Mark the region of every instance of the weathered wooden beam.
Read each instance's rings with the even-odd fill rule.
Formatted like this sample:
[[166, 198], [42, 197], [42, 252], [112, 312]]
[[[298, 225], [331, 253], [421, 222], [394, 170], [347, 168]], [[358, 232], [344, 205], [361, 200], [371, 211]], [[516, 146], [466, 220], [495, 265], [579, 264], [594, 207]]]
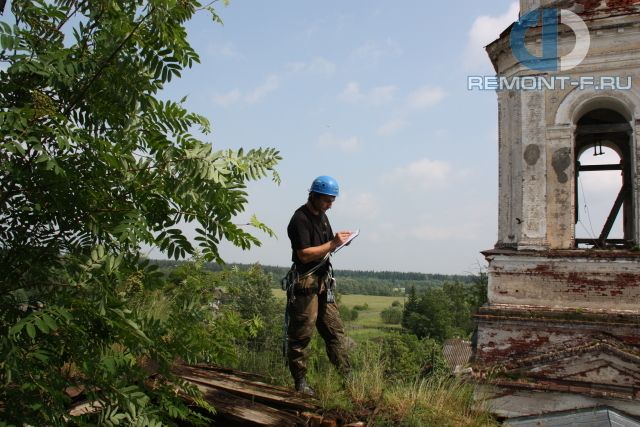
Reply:
[[579, 135], [600, 134], [607, 133], [630, 132], [632, 127], [627, 123], [618, 123], [614, 124], [606, 124], [584, 125], [578, 125], [576, 129], [576, 134]]
[[205, 385], [200, 384], [196, 384], [202, 393], [205, 400], [214, 406], [216, 410], [216, 418], [233, 422], [235, 426], [256, 426], [293, 427], [306, 425], [306, 419], [302, 417], [289, 412], [277, 409], [261, 403], [241, 398], [234, 394]]
[[586, 165], [580, 165], [578, 168], [579, 172], [598, 171], [623, 170], [622, 169], [622, 164], [618, 163], [619, 164], [608, 164]]
[[197, 385], [201, 385], [221, 390], [252, 401], [259, 402], [267, 405], [285, 410], [304, 411], [316, 411], [320, 408], [313, 403], [312, 399], [308, 398], [302, 398], [300, 394], [292, 393], [290, 389], [275, 386], [260, 382], [245, 379], [235, 375], [187, 366], [181, 366], [173, 369], [180, 377]]
[[627, 188], [623, 185], [619, 192], [617, 197], [606, 221], [604, 225], [601, 233], [599, 237], [599, 241], [605, 241], [609, 235], [615, 221], [618, 215], [624, 201], [626, 194]]
[[623, 239], [607, 239], [603, 242], [598, 239], [590, 238], [576, 238], [575, 241], [576, 244], [587, 244], [595, 246], [600, 246], [604, 243], [605, 244], [613, 245], [626, 246], [630, 247], [633, 246], [632, 241], [627, 240]]

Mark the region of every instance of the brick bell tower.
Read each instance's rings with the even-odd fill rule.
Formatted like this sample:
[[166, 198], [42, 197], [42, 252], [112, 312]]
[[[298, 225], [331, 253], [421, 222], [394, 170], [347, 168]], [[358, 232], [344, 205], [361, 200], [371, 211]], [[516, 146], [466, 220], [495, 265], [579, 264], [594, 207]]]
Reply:
[[[606, 406], [640, 418], [640, 216], [640, 0], [585, 0], [569, 1], [521, 0], [520, 17], [557, 13], [559, 23], [554, 28], [558, 63], [569, 60], [555, 70], [541, 69], [514, 53], [512, 40], [515, 23], [486, 48], [498, 76], [511, 85], [497, 89], [499, 116], [499, 219], [498, 240], [493, 249], [483, 252], [488, 262], [488, 304], [477, 314], [478, 338], [473, 360], [492, 411], [510, 417]], [[619, 175], [619, 187], [612, 196], [613, 203], [602, 229], [585, 238], [575, 237], [581, 219], [580, 208], [585, 202], [579, 188], [581, 174], [612, 173]], [[550, 34], [543, 20], [527, 29], [523, 43], [533, 55], [540, 54]], [[601, 153], [603, 148], [614, 152], [620, 159], [599, 164], [581, 164], [583, 153]], [[589, 43], [581, 60], [576, 58], [576, 47], [584, 38], [569, 21], [570, 16], [588, 32]], [[621, 225], [620, 237], [610, 237], [616, 218]], [[529, 89], [512, 86], [517, 76]], [[534, 88], [530, 83], [537, 79], [543, 82]]]

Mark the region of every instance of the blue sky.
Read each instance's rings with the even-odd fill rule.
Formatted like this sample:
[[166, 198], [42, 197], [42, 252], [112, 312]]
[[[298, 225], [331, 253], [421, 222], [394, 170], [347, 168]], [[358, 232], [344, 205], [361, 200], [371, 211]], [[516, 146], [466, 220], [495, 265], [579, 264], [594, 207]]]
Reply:
[[188, 94], [187, 107], [210, 118], [214, 132], [206, 137], [217, 148], [276, 146], [284, 158], [278, 168], [283, 183], [278, 186], [268, 180], [249, 185], [250, 201], [246, 216], [237, 218], [240, 224], [254, 213], [276, 231], [277, 240], [258, 233], [264, 245], [246, 252], [225, 244], [220, 251], [226, 262], [257, 262], [270, 265], [290, 265], [290, 246], [285, 229], [294, 210], [305, 202], [310, 182], [318, 175], [333, 175], [341, 184], [341, 195], [328, 214], [334, 230], [361, 229], [361, 236], [333, 259], [335, 268], [453, 273], [475, 272], [484, 261], [480, 251], [494, 246], [497, 233], [497, 108], [495, 92], [468, 92], [465, 81], [469, 74], [493, 74], [483, 47], [517, 18], [517, 3], [502, 0], [450, 2], [403, 1], [396, 4], [373, 0], [328, 1], [320, 2], [284, 0], [271, 2], [232, 0], [228, 7], [217, 6], [224, 25], [214, 25], [204, 12], [189, 24], [190, 39], [203, 61], [167, 87], [164, 95], [176, 99]]
[[[326, 0], [322, 3], [305, 0], [232, 0], [225, 8], [220, 0], [214, 3], [225, 25], [214, 24], [207, 12], [199, 12], [188, 25], [191, 44], [201, 54], [201, 62], [165, 87], [162, 97], [178, 100], [187, 95], [186, 107], [211, 119], [214, 133], [203, 137], [217, 149], [275, 146], [284, 158], [278, 168], [283, 183], [279, 186], [268, 180], [250, 184], [248, 210], [236, 220], [245, 224], [254, 213], [277, 233], [277, 239], [255, 231], [264, 244], [245, 252], [226, 243], [219, 248], [226, 262], [260, 263], [267, 265], [290, 265], [291, 248], [285, 229], [294, 210], [306, 201], [308, 187], [317, 175], [331, 175], [339, 181], [342, 192], [329, 214], [334, 230], [362, 230], [355, 243], [335, 256], [332, 264], [341, 269], [412, 271], [434, 273], [475, 273], [485, 262], [479, 251], [492, 248], [497, 236], [498, 123], [496, 94], [491, 91], [467, 91], [468, 75], [494, 75], [483, 47], [497, 38], [518, 16], [519, 2], [507, 0], [436, 2], [405, 0], [396, 4], [374, 0]], [[577, 237], [591, 237], [598, 234], [620, 187], [620, 173], [581, 175], [579, 185], [581, 222], [576, 226]], [[621, 237], [621, 226], [618, 220], [610, 237]], [[616, 155], [609, 153], [604, 160], [618, 162]], [[193, 237], [193, 226], [183, 227]], [[153, 249], [149, 256], [163, 256]]]

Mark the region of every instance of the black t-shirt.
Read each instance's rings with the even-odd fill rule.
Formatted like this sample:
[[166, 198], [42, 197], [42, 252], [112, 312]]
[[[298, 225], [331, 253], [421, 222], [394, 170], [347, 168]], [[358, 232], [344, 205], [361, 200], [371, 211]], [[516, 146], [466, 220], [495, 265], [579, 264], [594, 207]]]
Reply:
[[[291, 219], [287, 228], [288, 235], [291, 242], [292, 252], [292, 260], [296, 265], [296, 270], [302, 275], [317, 265], [321, 261], [313, 261], [303, 265], [297, 255], [297, 250], [318, 246], [330, 241], [333, 237], [333, 233], [328, 219], [326, 214], [322, 213], [318, 215], [314, 215], [305, 204], [296, 210]], [[328, 271], [329, 262], [325, 262], [324, 265], [317, 270], [316, 274], [322, 275]]]

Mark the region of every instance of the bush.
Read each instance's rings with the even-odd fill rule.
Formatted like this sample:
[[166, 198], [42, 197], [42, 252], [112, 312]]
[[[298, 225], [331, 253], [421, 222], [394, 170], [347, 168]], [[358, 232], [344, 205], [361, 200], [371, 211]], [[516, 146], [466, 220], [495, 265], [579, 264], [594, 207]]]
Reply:
[[227, 292], [223, 298], [222, 307], [223, 312], [237, 312], [243, 320], [251, 322], [256, 327], [253, 331], [254, 335], [244, 340], [236, 340], [235, 345], [238, 360], [233, 364], [234, 368], [258, 373], [267, 377], [274, 383], [285, 384], [290, 379], [286, 365], [283, 361], [282, 347], [283, 343], [283, 329], [285, 302], [276, 298], [271, 291], [272, 276], [264, 272], [260, 266], [256, 265], [246, 270], [240, 270], [234, 269], [216, 273], [217, 280], [224, 284]]
[[391, 379], [402, 380], [409, 380], [435, 372], [440, 373], [448, 372], [446, 363], [442, 355], [442, 346], [435, 340], [426, 338], [420, 339], [413, 334], [401, 333], [393, 333], [384, 337], [381, 341], [382, 352], [386, 365], [386, 376]]
[[378, 411], [369, 421], [372, 425], [385, 426], [464, 426], [468, 427], [497, 426], [498, 424], [484, 408], [474, 400], [473, 392], [474, 386], [449, 376], [445, 363], [442, 357], [440, 344], [434, 340], [426, 339], [420, 340], [410, 334], [393, 334], [382, 338], [377, 342], [364, 342], [354, 353], [352, 359], [353, 371], [347, 380], [345, 386], [348, 398], [359, 408], [377, 407]]
[[359, 311], [355, 308], [357, 307], [349, 308], [350, 307], [343, 305], [338, 306], [338, 307], [341, 318], [344, 322], [356, 321], [359, 315]]
[[[208, 261], [221, 261], [218, 247], [224, 240], [245, 250], [260, 243], [240, 221], [273, 236], [273, 232], [255, 218], [237, 218], [248, 207], [247, 183], [269, 175], [279, 182], [274, 166], [281, 159], [276, 149], [222, 150], [197, 137], [211, 132], [207, 118], [187, 111], [182, 102], [169, 101], [161, 88], [200, 60], [188, 40], [187, 23], [198, 9], [208, 11], [219, 21], [211, 5], [203, 6], [195, 0], [160, 2], [122, 0], [114, 2], [25, 0], [9, 2], [12, 11], [0, 20], [0, 275], [0, 424], [47, 426], [66, 425], [169, 425], [179, 419], [186, 424], [201, 420], [201, 415], [181, 399], [187, 393], [195, 405], [209, 411], [196, 386], [184, 386], [170, 369], [175, 360], [227, 363], [234, 340], [243, 338], [250, 323], [242, 321], [236, 313], [218, 314], [209, 305], [208, 287], [201, 287], [200, 272], [168, 285], [154, 267], [140, 260], [144, 252], [154, 247], [169, 258], [181, 259], [201, 254]], [[100, 403], [104, 411], [69, 419], [69, 408], [73, 403], [63, 390], [71, 386], [84, 391], [87, 398]], [[198, 236], [189, 240], [184, 228], [193, 229]], [[158, 381], [146, 381], [152, 370]]]
[[392, 306], [383, 310], [380, 314], [382, 319], [385, 324], [400, 324], [402, 319], [402, 315], [403, 313], [401, 308]]

